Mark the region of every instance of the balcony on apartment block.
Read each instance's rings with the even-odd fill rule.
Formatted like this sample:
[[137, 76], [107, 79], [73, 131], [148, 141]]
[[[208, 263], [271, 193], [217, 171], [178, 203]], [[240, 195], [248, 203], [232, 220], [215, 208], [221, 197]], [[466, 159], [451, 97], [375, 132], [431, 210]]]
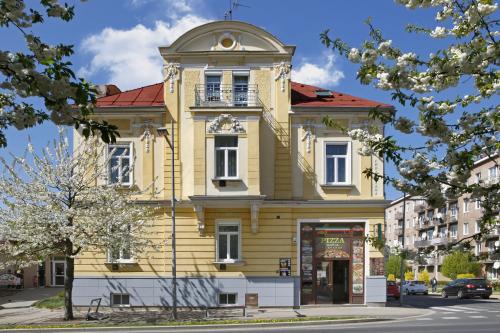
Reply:
[[258, 86], [254, 84], [234, 84], [230, 85], [214, 83], [208, 83], [206, 84], [197, 84], [195, 87], [195, 107], [222, 108], [261, 108], [262, 104], [259, 98]]
[[431, 246], [431, 241], [429, 240], [424, 240], [420, 239], [422, 240], [417, 240], [414, 242], [414, 246], [418, 248], [421, 248]]

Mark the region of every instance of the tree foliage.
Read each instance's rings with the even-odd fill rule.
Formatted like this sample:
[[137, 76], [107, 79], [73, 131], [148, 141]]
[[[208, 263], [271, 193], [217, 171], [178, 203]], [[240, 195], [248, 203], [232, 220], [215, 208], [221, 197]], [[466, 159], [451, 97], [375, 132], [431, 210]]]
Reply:
[[452, 279], [456, 279], [459, 274], [472, 274], [476, 277], [480, 272], [480, 265], [478, 262], [474, 261], [472, 256], [469, 252], [461, 251], [453, 251], [445, 257], [443, 263], [441, 267], [441, 273], [445, 276]]
[[[425, 141], [422, 145], [415, 145], [416, 140], [408, 140], [409, 144], [390, 136], [384, 136], [376, 126], [369, 125], [364, 128], [346, 129], [347, 134], [353, 139], [364, 143], [359, 153], [367, 155], [376, 154], [395, 164], [401, 176], [378, 174], [370, 168], [364, 171], [365, 175], [390, 183], [397, 189], [410, 195], [424, 196], [432, 207], [441, 207], [448, 198], [463, 196], [481, 200], [484, 214], [481, 219], [481, 233], [467, 238], [463, 242], [477, 241], [497, 223], [495, 219], [500, 205], [500, 185], [498, 181], [476, 183], [468, 182], [476, 160], [483, 158], [491, 159], [498, 167], [499, 137], [500, 108], [498, 102], [500, 79], [498, 68], [500, 55], [497, 6], [492, 0], [395, 0], [413, 10], [434, 10], [436, 26], [428, 27], [409, 25], [406, 30], [410, 34], [422, 34], [442, 42], [441, 47], [426, 55], [413, 51], [404, 51], [399, 48], [368, 20], [370, 38], [357, 48], [350, 46], [339, 38], [331, 38], [328, 30], [321, 35], [322, 42], [359, 66], [357, 77], [361, 84], [370, 85], [390, 93], [393, 100], [400, 104], [399, 112], [387, 113], [375, 108], [369, 113], [373, 119], [392, 126], [403, 134], [418, 135]], [[326, 125], [335, 125], [331, 118], [324, 118]]]
[[[390, 255], [387, 260], [386, 263], [386, 269], [385, 271], [387, 276], [392, 274], [393, 275], [398, 278], [401, 276], [401, 263], [402, 257], [399, 255]], [[408, 267], [407, 266], [405, 262], [403, 269], [406, 271]]]
[[[38, 6], [28, 7], [24, 0], [0, 0], [0, 27], [7, 33], [18, 33], [20, 37], [24, 39], [25, 51], [15, 51], [6, 50], [0, 45], [0, 147], [8, 145], [3, 131], [12, 126], [18, 129], [23, 129], [31, 127], [49, 120], [59, 125], [72, 125], [76, 128], [84, 127], [84, 134], [87, 138], [91, 133], [99, 133], [103, 141], [107, 142], [114, 141], [118, 134], [116, 126], [111, 125], [104, 121], [98, 122], [91, 119], [96, 96], [96, 89], [83, 79], [77, 78], [71, 68], [71, 63], [67, 58], [73, 54], [73, 46], [64, 44], [50, 45], [34, 34], [32, 29], [42, 24], [48, 19], [58, 19], [69, 22], [74, 16], [74, 7], [67, 4], [62, 4], [57, 0], [40, 0]], [[44, 107], [37, 107], [33, 98], [41, 100]]]
[[71, 298], [74, 270], [74, 258], [82, 252], [92, 250], [113, 253], [125, 250], [129, 253], [137, 255], [152, 244], [148, 226], [157, 212], [155, 207], [138, 204], [132, 199], [141, 194], [133, 189], [125, 188], [120, 184], [108, 184], [109, 163], [105, 156], [106, 145], [99, 144], [97, 137], [85, 141], [72, 152], [62, 130], [60, 138], [40, 153], [36, 153], [30, 143], [24, 156], [12, 156], [12, 163], [0, 157], [0, 166], [3, 170], [0, 179], [0, 234], [5, 242], [0, 243], [0, 256], [5, 259], [0, 265], [27, 265], [53, 255], [62, 255], [66, 259], [65, 286], [65, 319], [73, 319]]

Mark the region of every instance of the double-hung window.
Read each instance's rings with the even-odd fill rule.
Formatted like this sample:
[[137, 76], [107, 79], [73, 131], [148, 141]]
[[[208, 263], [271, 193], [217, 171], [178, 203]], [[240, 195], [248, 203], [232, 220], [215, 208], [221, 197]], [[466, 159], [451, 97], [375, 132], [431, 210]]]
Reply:
[[221, 222], [217, 224], [217, 261], [222, 262], [232, 262], [240, 260], [240, 249], [241, 245], [240, 234], [240, 224], [236, 222]]
[[205, 85], [206, 101], [209, 102], [217, 102], [221, 100], [221, 79], [220, 75], [207, 75], [206, 78], [206, 87]]
[[[130, 226], [129, 226], [127, 235], [122, 237], [121, 238], [120, 242], [116, 243], [108, 252], [109, 260], [111, 262], [115, 262], [130, 263], [134, 261], [132, 254], [130, 240], [130, 238], [126, 236], [130, 235]], [[115, 231], [111, 230], [111, 234]]]
[[234, 179], [238, 177], [238, 136], [215, 136], [215, 178], [225, 179], [232, 178]]
[[488, 169], [488, 177], [490, 182], [496, 182], [497, 180], [498, 170], [497, 166], [493, 166]]
[[246, 75], [238, 75], [233, 77], [233, 93], [234, 105], [237, 106], [247, 106], [248, 104], [248, 76]]
[[350, 151], [348, 143], [326, 143], [325, 148], [325, 172], [326, 184], [349, 184], [350, 180]]
[[132, 145], [128, 143], [120, 144], [112, 144], [108, 145], [108, 171], [109, 183], [114, 184], [132, 185], [132, 174], [131, 170], [132, 162]]

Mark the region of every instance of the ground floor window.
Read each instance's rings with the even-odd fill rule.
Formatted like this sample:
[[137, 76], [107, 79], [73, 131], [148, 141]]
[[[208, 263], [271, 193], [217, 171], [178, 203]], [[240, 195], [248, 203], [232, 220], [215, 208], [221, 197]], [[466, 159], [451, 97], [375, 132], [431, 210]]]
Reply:
[[219, 305], [233, 305], [237, 304], [237, 294], [235, 293], [219, 293]]
[[130, 306], [130, 298], [129, 294], [118, 293], [114, 293], [112, 294], [111, 295], [111, 306], [123, 307], [124, 306]]
[[494, 265], [488, 265], [486, 269], [487, 277], [488, 280], [498, 280], [499, 278], [499, 276], [498, 269], [496, 269], [492, 266]]
[[349, 303], [360, 304], [364, 303], [365, 248], [364, 229], [361, 225], [355, 224], [321, 223], [301, 223], [300, 246], [301, 297], [301, 304], [320, 304]]
[[224, 262], [231, 262], [240, 260], [240, 224], [237, 222], [219, 222], [217, 225], [217, 261]]

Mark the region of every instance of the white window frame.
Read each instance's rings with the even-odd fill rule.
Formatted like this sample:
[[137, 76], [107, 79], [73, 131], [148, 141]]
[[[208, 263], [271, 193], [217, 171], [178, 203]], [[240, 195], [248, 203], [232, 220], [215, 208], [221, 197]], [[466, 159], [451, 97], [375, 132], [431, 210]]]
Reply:
[[[107, 170], [108, 180], [108, 184], [113, 185], [117, 184], [125, 186], [131, 186], [134, 182], [134, 178], [133, 165], [134, 159], [133, 142], [117, 142], [113, 144], [108, 144], [107, 147], [106, 157], [108, 165]], [[112, 160], [111, 151], [115, 148], [129, 148], [129, 182], [112, 182], [111, 169], [111, 158]], [[121, 162], [120, 162], [119, 173], [120, 180], [122, 177]]]
[[[218, 294], [218, 298], [217, 300], [218, 304], [220, 307], [233, 306], [238, 304], [238, 293], [234, 292], [219, 292]], [[228, 301], [227, 295], [235, 295], [235, 302], [233, 303], [221, 303], [220, 300], [222, 299], [220, 299], [222, 295], [226, 295], [226, 301]]]
[[452, 238], [457, 238], [458, 236], [458, 228], [456, 224], [455, 223], [455, 227], [451, 226], [450, 227], [449, 231], [451, 239]]
[[479, 233], [480, 231], [480, 226], [478, 221], [476, 221], [475, 224], [475, 233]]
[[493, 167], [488, 168], [488, 179], [491, 181], [496, 181], [496, 180], [498, 176], [498, 170], [497, 166], [493, 166]]
[[[111, 293], [110, 296], [110, 306], [113, 307], [130, 307], [130, 294], [126, 293]], [[124, 295], [127, 295], [129, 299], [129, 303], [127, 304], [121, 304], [123, 302], [120, 302], [120, 304], [116, 304], [113, 301], [113, 299], [115, 295], [121, 296], [120, 297], [121, 300]]]
[[[214, 179], [219, 180], [224, 180], [239, 179], [239, 151], [240, 139], [238, 135], [216, 135], [214, 138]], [[216, 147], [216, 137], [222, 137], [224, 136], [229, 136], [237, 138], [237, 147]], [[232, 150], [236, 151], [236, 175], [229, 177], [228, 174], [228, 150]], [[224, 161], [225, 159], [224, 168], [224, 176], [217, 176], [217, 151], [224, 151]]]
[[476, 184], [479, 184], [481, 181], [481, 172], [479, 172], [475, 174], [476, 182]]
[[450, 207], [450, 216], [455, 217], [457, 217], [458, 213], [458, 205], [456, 204], [451, 204]]
[[[236, 263], [242, 261], [242, 251], [241, 253], [242, 245], [242, 228], [240, 220], [217, 220], [215, 224], [216, 230], [215, 229], [216, 239], [215, 238], [216, 246], [216, 259], [215, 257], [216, 262], [227, 263]], [[226, 258], [219, 258], [219, 225], [234, 226], [238, 226], [238, 259], [228, 259], [227, 256], [230, 252], [230, 237], [227, 237], [227, 249]], [[222, 232], [225, 234], [231, 235], [237, 232]]]
[[[329, 185], [351, 185], [351, 172], [352, 174], [351, 165], [352, 156], [351, 151], [351, 141], [324, 141], [323, 151], [324, 157], [323, 161], [324, 173], [323, 178], [324, 176], [324, 184]], [[328, 168], [327, 167], [327, 158], [334, 158], [334, 170], [338, 170], [337, 165], [337, 157], [345, 156], [346, 162], [345, 170], [346, 172], [345, 182], [340, 182], [336, 181], [337, 175], [338, 174], [334, 173], [334, 182], [328, 182], [327, 179]], [[326, 155], [326, 150], [328, 145], [347, 145], [346, 155]]]
[[463, 235], [468, 235], [469, 233], [469, 223], [464, 223], [463, 226]]
[[476, 199], [475, 202], [475, 209], [477, 210], [481, 209], [481, 201], [480, 199]]
[[115, 258], [112, 257], [112, 250], [110, 249], [108, 249], [108, 262], [111, 263], [136, 263], [136, 258], [135, 260], [134, 254], [131, 247], [129, 249], [130, 258], [122, 258], [124, 249], [122, 248], [120, 248], [119, 253], [119, 257], [115, 259]]
[[464, 213], [466, 213], [470, 211], [469, 206], [469, 199], [464, 199], [463, 201]]

